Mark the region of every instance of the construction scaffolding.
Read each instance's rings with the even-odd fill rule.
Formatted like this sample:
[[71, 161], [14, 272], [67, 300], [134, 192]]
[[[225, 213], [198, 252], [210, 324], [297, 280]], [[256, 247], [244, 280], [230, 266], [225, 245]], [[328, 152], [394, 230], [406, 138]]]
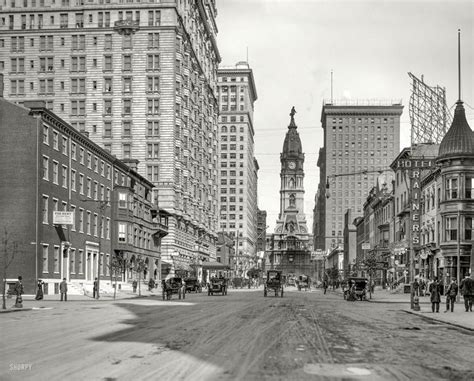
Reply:
[[452, 118], [446, 103], [446, 89], [439, 86], [431, 87], [424, 82], [422, 74], [421, 80], [409, 72], [408, 75], [413, 81], [409, 105], [409, 113], [411, 125], [411, 144], [428, 143], [440, 143], [447, 131], [448, 127], [451, 123]]

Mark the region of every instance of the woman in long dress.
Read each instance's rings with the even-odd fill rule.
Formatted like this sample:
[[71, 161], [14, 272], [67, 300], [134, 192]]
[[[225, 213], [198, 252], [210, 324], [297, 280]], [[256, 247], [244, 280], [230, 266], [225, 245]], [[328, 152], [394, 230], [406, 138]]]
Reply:
[[43, 288], [44, 282], [42, 280], [38, 280], [38, 284], [37, 287], [38, 287], [35, 299], [38, 300], [42, 300], [43, 298]]

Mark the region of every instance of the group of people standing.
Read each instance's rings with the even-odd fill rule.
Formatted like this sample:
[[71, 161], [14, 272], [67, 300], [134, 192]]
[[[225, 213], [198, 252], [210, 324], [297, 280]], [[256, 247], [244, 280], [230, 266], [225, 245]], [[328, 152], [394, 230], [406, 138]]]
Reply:
[[[458, 287], [456, 279], [452, 279], [445, 292], [446, 300], [446, 308], [445, 312], [449, 311], [454, 312], [454, 306], [459, 290], [463, 297], [466, 312], [472, 312], [472, 307], [474, 296], [474, 279], [467, 274]], [[437, 277], [435, 277], [433, 282], [429, 283], [428, 289], [430, 296], [430, 301], [432, 305], [432, 313], [439, 313], [441, 298], [442, 293], [443, 295], [443, 284], [438, 281]]]

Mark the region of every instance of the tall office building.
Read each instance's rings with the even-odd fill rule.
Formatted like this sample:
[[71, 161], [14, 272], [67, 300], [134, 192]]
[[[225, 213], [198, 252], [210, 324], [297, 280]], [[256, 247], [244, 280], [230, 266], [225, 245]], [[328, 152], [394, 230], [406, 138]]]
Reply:
[[313, 231], [315, 249], [328, 249], [343, 245], [344, 215], [349, 208], [354, 218], [362, 215], [362, 208], [369, 190], [373, 187], [380, 172], [389, 169], [390, 164], [399, 152], [400, 138], [400, 119], [403, 109], [401, 102], [352, 102], [342, 101], [323, 104], [321, 116], [321, 121], [324, 132], [324, 146], [319, 150], [318, 165], [320, 169], [320, 178], [318, 190], [316, 196], [316, 206], [314, 210], [314, 218]]
[[[247, 62], [240, 62], [232, 67], [219, 67], [218, 73], [219, 105], [220, 109], [219, 126], [220, 131], [219, 158], [220, 182], [219, 186], [220, 206], [219, 222], [221, 230], [237, 236], [238, 249], [236, 254], [238, 258], [252, 257], [256, 254], [257, 228], [257, 185], [258, 163], [254, 156], [254, 128], [253, 119], [254, 103], [257, 99], [257, 95], [253, 73]], [[244, 265], [249, 262], [244, 260]]]
[[114, 0], [15, 0], [4, 2], [0, 12], [0, 47], [4, 53], [0, 58], [0, 72], [4, 79], [4, 97], [17, 103], [39, 99], [45, 100], [49, 109], [78, 129], [87, 133], [90, 139], [121, 159], [139, 159], [137, 171], [155, 184], [154, 196], [159, 208], [170, 212], [169, 234], [163, 241], [163, 259], [188, 269], [189, 262], [199, 262], [215, 255], [215, 244], [217, 237], [217, 122], [218, 108], [216, 95], [217, 83], [217, 68], [220, 58], [215, 38], [217, 31], [215, 21], [216, 9], [214, 0], [151, 0], [146, 2]]

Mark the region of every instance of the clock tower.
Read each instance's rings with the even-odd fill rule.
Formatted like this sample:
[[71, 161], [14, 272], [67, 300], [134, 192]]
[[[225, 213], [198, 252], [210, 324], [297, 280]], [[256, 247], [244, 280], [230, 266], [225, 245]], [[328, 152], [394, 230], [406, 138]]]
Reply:
[[[296, 112], [293, 106], [290, 115], [290, 122], [283, 146], [282, 152], [280, 156], [281, 165], [280, 180], [281, 178], [280, 195], [280, 207], [279, 220], [285, 219], [285, 214], [298, 215], [298, 219], [294, 221], [295, 225], [295, 230], [299, 228], [299, 222], [306, 224], [304, 213], [304, 172], [303, 168], [304, 160], [304, 155], [301, 142], [294, 117]], [[305, 234], [307, 231], [305, 228]]]
[[304, 210], [304, 155], [301, 142], [295, 121], [295, 108], [293, 107], [290, 114], [290, 121], [283, 145], [283, 149], [280, 156], [281, 168], [280, 177], [281, 181], [280, 190], [280, 209], [274, 233], [271, 238], [271, 249], [268, 253], [268, 262], [266, 262], [266, 269], [281, 269], [288, 277], [301, 275], [314, 276], [314, 266], [311, 261], [312, 239], [308, 231]]

